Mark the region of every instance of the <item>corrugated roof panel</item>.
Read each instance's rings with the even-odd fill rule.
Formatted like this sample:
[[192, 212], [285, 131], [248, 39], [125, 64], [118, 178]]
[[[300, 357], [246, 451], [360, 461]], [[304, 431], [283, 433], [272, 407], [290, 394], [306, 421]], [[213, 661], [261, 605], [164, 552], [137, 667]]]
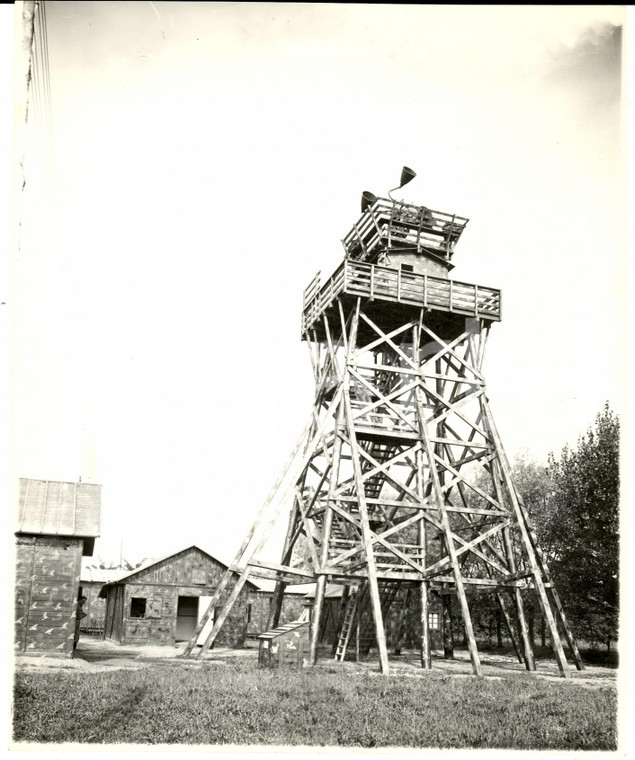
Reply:
[[73, 483], [63, 483], [61, 486], [61, 498], [58, 510], [58, 520], [55, 531], [59, 534], [68, 535], [75, 535], [75, 515], [76, 511], [75, 498], [75, 491], [76, 485]]
[[61, 483], [53, 482], [47, 482], [45, 492], [42, 511], [41, 532], [49, 534], [57, 532], [57, 527], [59, 511], [59, 506], [61, 495]]
[[101, 495], [101, 486], [96, 484], [63, 482], [28, 479], [20, 479], [18, 532], [45, 535], [62, 535], [84, 537], [95, 537], [99, 535], [100, 527]]

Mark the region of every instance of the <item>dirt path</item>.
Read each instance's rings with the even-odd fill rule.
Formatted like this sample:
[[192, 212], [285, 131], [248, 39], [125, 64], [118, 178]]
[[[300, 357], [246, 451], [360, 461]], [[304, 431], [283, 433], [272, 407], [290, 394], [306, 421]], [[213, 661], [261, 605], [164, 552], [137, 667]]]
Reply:
[[[68, 659], [28, 656], [16, 657], [16, 669], [22, 671], [50, 672], [57, 670], [80, 670], [84, 672], [103, 672], [116, 669], [139, 669], [153, 666], [161, 662], [194, 667], [200, 663], [199, 659], [186, 660], [182, 658], [185, 642], [172, 646], [120, 646], [111, 642], [86, 638], [79, 642], [75, 657]], [[529, 676], [523, 665], [512, 657], [498, 654], [482, 653], [481, 658], [484, 676], [488, 678], [500, 678], [509, 676], [515, 672], [521, 677]], [[572, 665], [569, 681], [593, 688], [616, 685], [617, 669], [588, 665], [584, 671], [578, 672]], [[203, 661], [228, 666], [233, 662], [250, 661], [257, 667], [258, 644], [250, 640], [244, 649], [217, 648]], [[433, 658], [432, 676], [472, 677], [472, 670], [468, 653], [458, 650], [454, 660], [446, 660], [441, 657]], [[418, 652], [408, 651], [399, 656], [390, 656], [390, 667], [391, 675], [414, 678], [428, 677], [429, 672], [421, 670]], [[326, 649], [320, 653], [319, 668], [342, 668], [354, 673], [380, 674], [377, 661], [372, 655], [366, 662], [357, 662], [334, 663], [330, 657], [330, 650]], [[554, 660], [538, 660], [536, 672], [531, 677], [562, 680]]]

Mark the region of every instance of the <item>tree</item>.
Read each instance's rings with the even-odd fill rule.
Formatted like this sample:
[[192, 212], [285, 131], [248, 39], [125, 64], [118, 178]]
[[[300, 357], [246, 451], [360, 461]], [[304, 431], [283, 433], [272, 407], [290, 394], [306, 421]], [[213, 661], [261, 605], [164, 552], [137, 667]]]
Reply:
[[[610, 648], [611, 641], [617, 638], [618, 611], [619, 501], [619, 420], [607, 404], [596, 418], [595, 423], [579, 440], [576, 449], [565, 447], [558, 458], [550, 453], [547, 466], [531, 460], [526, 451], [518, 453], [512, 465], [512, 480], [527, 510], [541, 550], [551, 570], [575, 636], [593, 643], [603, 642]], [[540, 624], [542, 645], [546, 643], [545, 623], [534, 593], [523, 594], [531, 639], [534, 640], [535, 621]], [[479, 621], [491, 620], [496, 610], [486, 598], [475, 598], [472, 607], [477, 629]], [[475, 483], [486, 491], [488, 482], [486, 473], [482, 471], [475, 476]], [[519, 567], [523, 561], [519, 555], [516, 560]], [[476, 497], [470, 494], [470, 500], [476, 503]]]
[[121, 562], [112, 560], [105, 560], [101, 557], [97, 557], [91, 566], [100, 569], [115, 569], [125, 571], [131, 571], [140, 567], [150, 560], [149, 558], [145, 558], [139, 561], [132, 562], [124, 558]]
[[550, 486], [549, 503], [545, 522], [540, 527], [540, 534], [547, 549], [551, 566], [569, 618], [578, 636], [592, 642], [604, 641], [609, 649], [611, 641], [617, 638], [618, 619], [619, 565], [619, 420], [607, 403], [585, 435], [581, 436], [575, 449], [563, 448], [560, 457], [549, 455], [548, 472]]

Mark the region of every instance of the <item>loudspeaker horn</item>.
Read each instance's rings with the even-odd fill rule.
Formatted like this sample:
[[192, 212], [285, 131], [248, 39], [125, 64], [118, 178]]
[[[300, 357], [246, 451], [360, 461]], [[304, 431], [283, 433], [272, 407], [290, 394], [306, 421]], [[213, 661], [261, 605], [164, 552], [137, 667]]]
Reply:
[[399, 187], [402, 187], [408, 183], [416, 177], [416, 172], [408, 167], [404, 166], [402, 170], [400, 183]]
[[378, 197], [369, 191], [363, 191], [361, 199], [361, 211], [363, 212], [374, 204]]

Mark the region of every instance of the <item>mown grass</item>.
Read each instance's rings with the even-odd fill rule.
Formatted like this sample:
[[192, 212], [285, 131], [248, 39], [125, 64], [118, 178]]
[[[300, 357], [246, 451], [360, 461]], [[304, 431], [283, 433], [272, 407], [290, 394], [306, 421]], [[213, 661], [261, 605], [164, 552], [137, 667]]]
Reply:
[[31, 742], [123, 744], [231, 744], [311, 746], [555, 749], [570, 750], [616, 750], [616, 693], [612, 687], [589, 688], [576, 683], [542, 680], [518, 673], [499, 679], [456, 678], [432, 673], [420, 678], [383, 677], [318, 668], [313, 671], [259, 671], [250, 663], [227, 667], [206, 663], [199, 665], [172, 665], [163, 663], [139, 670], [83, 674], [77, 672], [17, 673], [14, 698], [14, 740]]

